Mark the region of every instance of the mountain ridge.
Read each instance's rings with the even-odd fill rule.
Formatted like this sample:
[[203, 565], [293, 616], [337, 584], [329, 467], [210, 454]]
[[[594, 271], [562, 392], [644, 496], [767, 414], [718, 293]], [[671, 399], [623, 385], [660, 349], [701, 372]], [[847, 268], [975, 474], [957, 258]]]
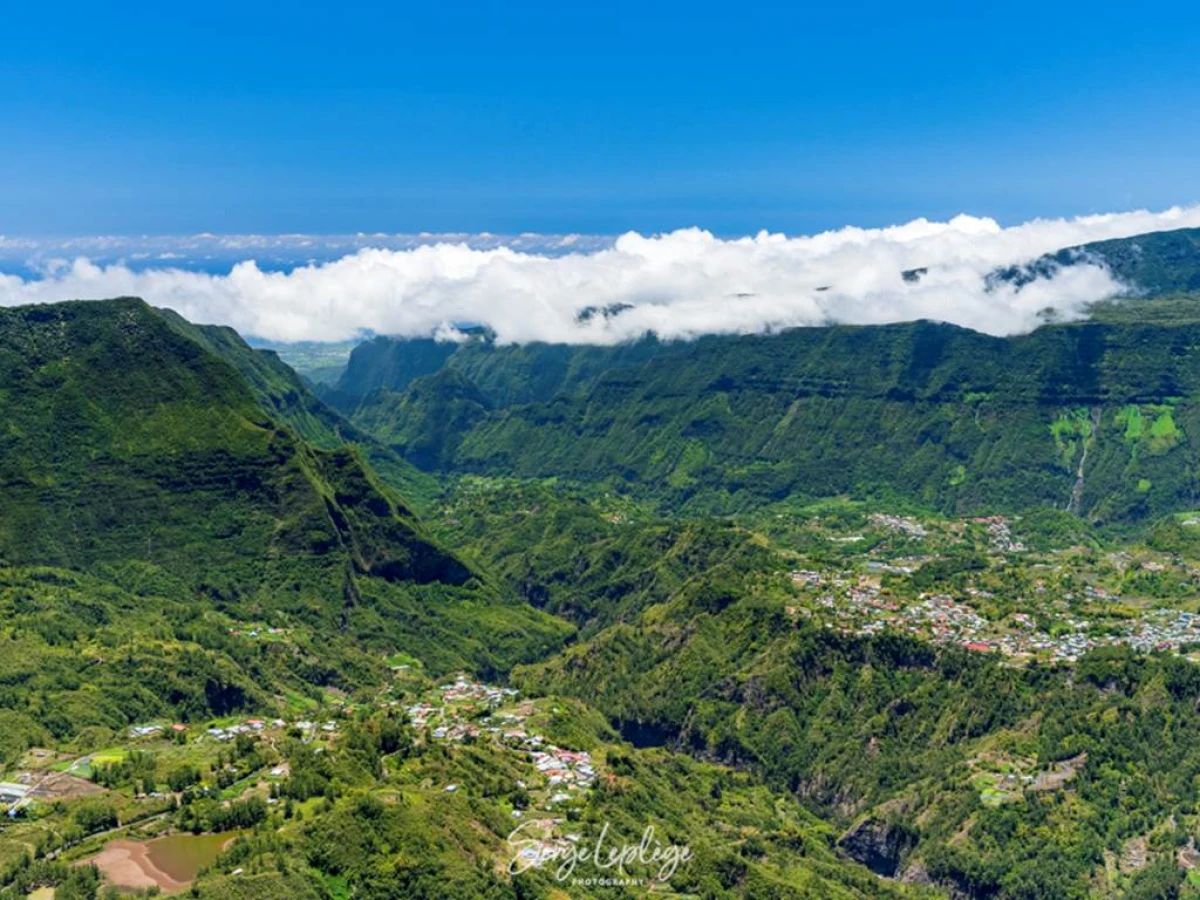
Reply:
[[[542, 402], [502, 406], [456, 368], [456, 389], [447, 393], [425, 375], [400, 392], [375, 391], [352, 414], [359, 425], [422, 464], [447, 473], [466, 472], [611, 481], [655, 496], [668, 506], [728, 511], [794, 494], [810, 497], [886, 491], [943, 509], [1007, 510], [1068, 503], [1084, 446], [1096, 445], [1089, 461], [1104, 477], [1085, 485], [1083, 512], [1096, 520], [1134, 520], [1192, 506], [1196, 488], [1187, 477], [1199, 384], [1190, 349], [1200, 344], [1196, 326], [1087, 322], [1044, 326], [1027, 335], [1002, 339], [939, 323], [918, 322], [883, 326], [829, 326], [793, 329], [774, 335], [700, 339], [637, 364], [604, 370], [576, 393], [558, 394]], [[1167, 436], [1150, 448], [1125, 420], [1144, 416], [1162, 420]], [[1102, 409], [1100, 430], [1083, 424], [1094, 407]], [[1143, 477], [1153, 482], [1149, 492], [1135, 490]]]
[[[611, 347], [538, 344], [500, 347], [481, 334], [456, 344], [377, 338], [357, 348], [330, 397], [352, 421], [425, 469], [450, 475], [463, 472], [599, 480], [653, 495], [666, 507], [725, 513], [792, 494], [813, 498], [844, 493], [891, 494], [944, 510], [1028, 509], [1042, 504], [1069, 507], [1095, 521], [1136, 522], [1196, 505], [1198, 492], [1190, 476], [1194, 411], [1200, 388], [1190, 356], [1199, 342], [1200, 302], [1187, 293], [1200, 270], [1200, 229], [1187, 229], [1068, 248], [996, 277], [1019, 282], [1050, 276], [1062, 266], [1102, 260], [1130, 289], [1130, 297], [1098, 305], [1089, 320], [1042, 326], [1027, 334], [997, 337], [938, 322], [798, 327], [767, 335], [702, 336], [688, 342], [647, 339]], [[1149, 416], [1165, 434], [1151, 448], [1127, 422]]]
[[46, 565], [95, 573], [106, 571], [120, 582], [141, 567], [168, 574], [199, 601], [248, 617], [274, 612], [328, 627], [428, 643], [438, 632], [444, 646], [430, 657], [461, 665], [465, 656], [503, 668], [522, 653], [518, 630], [526, 627], [531, 647], [561, 639], [568, 628], [500, 597], [479, 572], [437, 542], [391, 489], [381, 484], [353, 444], [325, 450], [307, 445], [293, 429], [270, 418], [236, 367], [141, 301], [128, 299], [0, 309], [0, 410], [4, 423], [0, 469], [0, 558], [13, 567]]

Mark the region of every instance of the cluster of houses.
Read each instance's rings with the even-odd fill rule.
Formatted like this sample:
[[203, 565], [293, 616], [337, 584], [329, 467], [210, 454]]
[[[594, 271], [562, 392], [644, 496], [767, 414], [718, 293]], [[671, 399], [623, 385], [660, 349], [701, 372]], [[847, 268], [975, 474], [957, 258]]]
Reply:
[[[866, 578], [856, 580], [799, 569], [791, 574], [792, 582], [802, 587], [827, 589], [812, 600], [815, 606], [830, 611], [843, 631], [863, 635], [876, 634], [892, 628], [940, 644], [954, 644], [976, 652], [997, 652], [1012, 657], [1038, 657], [1071, 664], [1096, 646], [1123, 645], [1140, 651], [1177, 650], [1185, 646], [1200, 645], [1200, 615], [1174, 610], [1154, 609], [1103, 634], [1089, 620], [1059, 611], [1054, 614], [1056, 626], [1053, 636], [1039, 629], [1028, 613], [1013, 614], [1010, 627], [987, 620], [969, 605], [944, 594], [921, 594], [918, 601], [901, 608], [890, 596]], [[1100, 587], [1085, 586], [1081, 594], [1089, 600], [1118, 603], [1121, 597]], [[969, 588], [965, 591], [973, 601], [993, 599], [990, 592]], [[1043, 595], [1046, 587], [1040, 582], [1034, 590]], [[1063, 600], [1072, 600], [1075, 594], [1067, 593]]]
[[984, 525], [989, 535], [993, 551], [1003, 553], [1014, 553], [1023, 552], [1027, 549], [1022, 542], [1014, 540], [1012, 536], [1008, 519], [1003, 516], [994, 516], [978, 517], [972, 520], [976, 524]]
[[876, 526], [899, 532], [913, 538], [925, 538], [928, 534], [928, 530], [914, 519], [890, 514], [876, 513], [869, 517], [870, 522]]
[[571, 799], [573, 792], [588, 789], [594, 782], [597, 775], [588, 751], [568, 751], [552, 745], [547, 745], [542, 750], [532, 750], [532, 758], [535, 766], [546, 779], [547, 786], [552, 791], [546, 806], [551, 807]]
[[[212, 727], [206, 730], [207, 735], [218, 741], [224, 742], [234, 740], [238, 735], [258, 733], [264, 730], [266, 726], [266, 721], [259, 719], [249, 719], [243, 722], [224, 727]], [[271, 724], [275, 727], [282, 728], [286, 724], [281, 720], [276, 720]]]
[[793, 584], [803, 587], [818, 587], [825, 584], [825, 577], [819, 571], [805, 570], [794, 570], [788, 574]]
[[[850, 633], [869, 635], [893, 629], [941, 644], [954, 644], [971, 651], [999, 653], [1016, 659], [1037, 658], [1072, 663], [1097, 646], [1124, 645], [1140, 651], [1171, 650], [1200, 646], [1200, 615], [1165, 609], [1150, 609], [1133, 619], [1113, 622], [1107, 619], [1094, 621], [1069, 614], [1065, 605], [1079, 600], [1107, 605], [1122, 603], [1122, 596], [1099, 585], [1087, 584], [1061, 595], [1061, 601], [1048, 605], [1044, 599], [1049, 592], [1045, 579], [1036, 580], [1032, 589], [1039, 605], [1053, 619], [1053, 628], [1042, 631], [1028, 613], [1017, 613], [1005, 621], [990, 621], [974, 609], [975, 601], [994, 601], [993, 594], [970, 586], [962, 598], [941, 594], [921, 594], [917, 602], [902, 605], [879, 585], [878, 573], [909, 574], [933, 557], [910, 557], [882, 560], [865, 560], [857, 571], [830, 572], [799, 568], [788, 573], [792, 585], [808, 596], [807, 604], [788, 604], [788, 614], [807, 617], [826, 611], [826, 626]], [[1017, 553], [1027, 549], [1012, 536], [1008, 518], [1001, 516], [971, 518], [970, 523], [986, 528], [994, 552]], [[930, 533], [920, 522], [903, 516], [878, 513], [870, 516], [871, 523], [918, 539]], [[1138, 562], [1140, 570], [1159, 573], [1170, 568], [1159, 560]], [[1111, 561], [1122, 571], [1135, 561], [1129, 554], [1113, 554]], [[1059, 569], [1055, 564], [1032, 562], [1030, 569]]]
[[888, 561], [868, 560], [865, 565], [868, 572], [877, 573], [886, 573], [906, 575], [911, 574], [922, 564], [930, 559], [926, 558], [908, 557]]
[[474, 681], [463, 675], [459, 675], [454, 682], [440, 686], [439, 690], [445, 702], [470, 702], [483, 703], [489, 706], [495, 706], [518, 695], [518, 691], [511, 688], [505, 688]]
[[180, 723], [175, 723], [167, 726], [151, 723], [149, 724], [138, 725], [132, 726], [129, 730], [129, 735], [133, 738], [147, 738], [156, 736], [168, 732], [176, 734], [187, 732], [187, 726]]
[[815, 603], [827, 609], [836, 610], [844, 616], [849, 615], [853, 620], [864, 615], [871, 617], [881, 614], [893, 613], [899, 610], [899, 606], [883, 595], [878, 586], [866, 580], [851, 582], [844, 579], [831, 580], [830, 585], [836, 589], [841, 589], [842, 593], [826, 593], [817, 597]]
[[[303, 740], [310, 741], [319, 734], [331, 735], [338, 731], [337, 721], [331, 720], [322, 722], [298, 721], [290, 723], [280, 718], [269, 720], [258, 718], [248, 718], [241, 722], [230, 725], [208, 727], [204, 733], [207, 737], [220, 742], [234, 741], [239, 735], [260, 733], [269, 728], [276, 729], [294, 728], [300, 731]], [[188, 730], [186, 725], [178, 723], [164, 726], [160, 724], [152, 723], [132, 726], [129, 730], [130, 737], [137, 739], [145, 739], [169, 733], [182, 733]]]
[[581, 840], [581, 834], [571, 833], [559, 836], [555, 832], [563, 823], [563, 819], [547, 817], [527, 820], [510, 840], [516, 850], [516, 857], [514, 861], [518, 871], [551, 866], [558, 860], [576, 855], [575, 845]]
[[459, 675], [455, 681], [439, 686], [438, 691], [441, 702], [420, 701], [405, 708], [410, 721], [419, 730], [433, 725], [432, 737], [439, 740], [461, 741], [468, 736], [479, 736], [480, 728], [472, 723], [461, 720], [460, 714], [493, 710], [501, 704], [518, 696], [519, 692], [515, 689], [496, 686], [474, 681], [464, 675]]
[[1200, 615], [1175, 610], [1157, 609], [1149, 611], [1142, 617], [1122, 625], [1116, 633], [1102, 634], [1090, 632], [1092, 625], [1087, 619], [1066, 615], [1057, 617], [1064, 630], [1053, 635], [1038, 630], [1031, 617], [1025, 614], [1016, 614], [1012, 618], [1015, 627], [998, 634], [993, 627], [989, 636], [981, 636], [982, 630], [961, 643], [969, 649], [1001, 652], [1008, 656], [1043, 656], [1055, 661], [1073, 663], [1095, 647], [1122, 645], [1142, 652], [1176, 650], [1186, 646], [1200, 644]]
[[461, 742], [469, 738], [479, 737], [480, 729], [471, 723], [455, 722], [451, 724], [438, 726], [432, 730], [431, 735], [435, 740], [445, 740], [453, 742]]
[[1013, 657], [1030, 656], [1045, 656], [1055, 661], [1066, 662], [1075, 662], [1098, 642], [1079, 629], [1077, 623], [1068, 623], [1077, 629], [1053, 636], [1037, 630], [1031, 621], [1017, 622], [1018, 630], [1001, 635], [993, 641], [989, 641], [989, 648]]
[[[489, 739], [524, 755], [541, 776], [546, 790], [541, 805], [548, 810], [566, 802], [590, 788], [598, 776], [590, 752], [563, 749], [527, 729], [527, 720], [534, 710], [533, 702], [527, 701], [501, 712], [499, 707], [520, 697], [517, 690], [477, 682], [461, 675], [452, 682], [438, 686], [437, 696], [411, 704], [405, 709], [411, 722], [435, 741], [461, 742], [469, 737]], [[444, 790], [451, 793], [457, 791], [457, 785], [447, 785]], [[524, 815], [521, 810], [514, 810], [514, 818]]]
[[1121, 636], [1121, 642], [1138, 650], [1146, 651], [1171, 649], [1176, 650], [1185, 645], [1200, 644], [1200, 615], [1176, 610], [1154, 610], [1145, 617], [1131, 624], [1127, 633]]
[[[259, 719], [249, 719], [244, 722], [222, 727], [212, 727], [205, 730], [208, 736], [220, 742], [234, 741], [238, 735], [258, 733], [264, 730], [267, 722]], [[285, 723], [281, 720], [275, 720], [272, 725], [278, 728], [284, 727]]]
[[989, 622], [969, 606], [962, 604], [943, 594], [929, 595], [922, 594], [918, 602], [907, 607], [900, 614], [900, 627], [904, 630], [927, 637], [936, 643], [957, 643], [965, 645], [980, 643], [980, 639], [989, 627]]

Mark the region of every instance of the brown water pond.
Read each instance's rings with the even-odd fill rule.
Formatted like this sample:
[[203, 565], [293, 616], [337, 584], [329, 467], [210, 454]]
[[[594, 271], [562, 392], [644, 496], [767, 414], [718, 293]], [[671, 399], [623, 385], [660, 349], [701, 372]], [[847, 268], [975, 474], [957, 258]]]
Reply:
[[148, 861], [156, 868], [176, 881], [189, 882], [193, 880], [200, 869], [214, 861], [225, 846], [238, 836], [236, 832], [196, 835], [188, 833], [173, 834], [147, 842], [145, 848]]

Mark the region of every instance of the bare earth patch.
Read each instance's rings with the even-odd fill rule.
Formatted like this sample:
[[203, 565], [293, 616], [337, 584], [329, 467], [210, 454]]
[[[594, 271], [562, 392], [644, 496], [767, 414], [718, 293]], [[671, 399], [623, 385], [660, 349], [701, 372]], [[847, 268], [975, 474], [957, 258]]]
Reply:
[[145, 844], [125, 839], [118, 839], [108, 843], [100, 853], [83, 862], [96, 865], [108, 882], [118, 887], [136, 889], [158, 886], [164, 893], [182, 890], [190, 883], [175, 880], [157, 868], [150, 862]]
[[105, 793], [106, 789], [90, 781], [65, 772], [49, 774], [40, 779], [30, 791], [31, 798], [50, 802], [76, 799]]

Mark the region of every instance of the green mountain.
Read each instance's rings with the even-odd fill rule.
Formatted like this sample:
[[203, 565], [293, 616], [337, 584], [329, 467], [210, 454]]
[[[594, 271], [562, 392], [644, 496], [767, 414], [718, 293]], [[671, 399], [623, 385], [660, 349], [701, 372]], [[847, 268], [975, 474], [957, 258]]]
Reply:
[[1200, 229], [1181, 229], [1141, 235], [1131, 238], [1102, 241], [1061, 251], [1052, 257], [1055, 261], [1065, 264], [1081, 260], [1099, 260], [1122, 282], [1131, 286], [1135, 294], [1146, 298], [1200, 290]]
[[1057, 266], [1102, 260], [1138, 295], [1097, 308], [1094, 322], [1051, 325], [1013, 338], [996, 338], [929, 321], [886, 326], [798, 328], [778, 334], [664, 343], [650, 339], [615, 347], [550, 345], [498, 346], [478, 333], [459, 344], [377, 338], [355, 349], [332, 397], [358, 426], [427, 470], [606, 482], [653, 497], [670, 509], [728, 513], [788, 497], [887, 497], [945, 511], [1019, 510], [1054, 505], [1098, 522], [1131, 523], [1196, 505], [1194, 422], [1198, 383], [1191, 355], [1197, 344], [1198, 303], [1188, 293], [1200, 268], [1199, 231], [1181, 231], [1073, 248], [995, 278], [1022, 281], [1050, 274]]
[[229, 327], [191, 324], [171, 310], [158, 310], [169, 325], [186, 337], [198, 343], [233, 366], [248, 384], [266, 414], [291, 428], [306, 442], [321, 449], [331, 450], [350, 445], [357, 447], [384, 481], [417, 508], [427, 505], [438, 491], [436, 479], [418, 469], [350, 423], [316, 396], [305, 381], [271, 349], [252, 347]]
[[[14, 575], [8, 598], [14, 616], [23, 609], [26, 582], [40, 583], [42, 567], [79, 572], [110, 586], [96, 595], [101, 607], [79, 638], [145, 604], [145, 614], [134, 614], [136, 631], [164, 621], [169, 635], [186, 642], [195, 615], [212, 613], [224, 621], [282, 624], [328, 642], [333, 668], [308, 672], [320, 682], [353, 684], [368, 654], [416, 652], [435, 670], [463, 665], [499, 670], [558, 644], [570, 628], [524, 605], [504, 599], [466, 564], [430, 537], [403, 500], [382, 483], [353, 445], [324, 451], [304, 442], [292, 428], [267, 414], [246, 378], [173, 319], [134, 299], [0, 310], [0, 560]], [[288, 663], [269, 686], [277, 690], [306, 670]], [[157, 667], [127, 676], [151, 690]], [[27, 647], [20, 666], [35, 665], [45, 654]], [[10, 620], [14, 640], [28, 627], [19, 616]], [[38, 690], [21, 690], [22, 702], [35, 702]], [[181, 699], [163, 707], [196, 711]]]
[[[979, 898], [1188, 897], [1176, 858], [1200, 829], [1199, 755], [1190, 736], [1200, 725], [1195, 653], [1139, 652], [1118, 645], [1097, 647], [1073, 663], [980, 651], [962, 623], [978, 616], [999, 624], [1037, 618], [1047, 648], [1081, 628], [1100, 641], [1152, 607], [1196, 611], [1196, 525], [1161, 524], [1149, 545], [1097, 550], [1064, 513], [1010, 522], [1016, 542], [995, 540], [995, 521], [911, 520], [842, 502], [803, 508], [780, 503], [734, 522], [660, 520], [603, 494], [564, 490], [561, 485], [465, 478], [447, 503], [445, 533], [530, 601], [578, 621], [583, 639], [546, 660], [516, 669], [512, 682], [528, 693], [577, 697], [603, 712], [624, 737], [640, 746], [665, 748], [757, 775], [781, 797], [798, 797], [835, 830], [840, 851], [894, 882], [934, 884], [951, 896]], [[1171, 568], [1180, 581], [1158, 575]]]
[[[0, 829], [0, 897], [22, 897], [47, 887], [64, 897], [97, 898], [103, 881], [120, 876], [98, 855], [107, 841], [223, 834], [221, 854], [199, 872], [181, 877], [200, 898], [476, 898], [641, 897], [660, 881], [680, 895], [717, 898], [922, 897], [932, 892], [881, 881], [837, 847], [838, 834], [795, 799], [778, 797], [755, 775], [667, 751], [631, 747], [592, 709], [569, 699], [514, 699], [499, 686], [471, 685], [482, 699], [454, 699], [464, 680], [431, 679], [455, 668], [500, 677], [516, 663], [550, 657], [575, 629], [514, 592], [485, 535], [449, 551], [375, 473], [333, 417], [266, 355], [253, 353], [227, 330], [197, 328], [136, 300], [126, 299], [0, 310], [0, 646], [0, 770], [37, 799], [12, 803]], [[573, 840], [635, 847], [648, 826], [689, 854], [677, 870], [639, 857], [624, 863], [643, 883], [617, 884], [599, 855], [578, 861], [580, 879], [564, 880], [548, 869], [512, 876], [513, 828], [528, 810], [532, 836], [550, 830], [559, 852]], [[541, 603], [579, 621], [606, 621], [649, 605], [650, 595], [619, 612]], [[402, 711], [415, 703], [463, 733], [411, 728]], [[596, 786], [588, 791], [535, 761], [548, 751]], [[680, 549], [670, 575], [681, 582], [698, 559]], [[511, 553], [537, 539], [518, 531], [507, 544]], [[599, 569], [590, 580], [598, 587], [610, 579]], [[626, 566], [630, 579], [646, 556]]]
[[[1069, 509], [1096, 521], [1135, 521], [1196, 505], [1194, 432], [1200, 379], [1190, 356], [1200, 337], [1197, 327], [1086, 323], [1046, 326], [1026, 336], [995, 338], [933, 322], [887, 326], [794, 329], [778, 335], [699, 339], [642, 362], [598, 374], [587, 386], [545, 402], [504, 406], [458, 368], [416, 380], [402, 393], [374, 392], [354, 412], [354, 421], [415, 461], [444, 470], [609, 482], [654, 496], [669, 507], [725, 513], [789, 497], [888, 496], [946, 511], [1020, 510], [1043, 504]], [[492, 348], [489, 352], [503, 360], [509, 349]]]
[[497, 347], [487, 333], [473, 329], [462, 342], [377, 337], [356, 347], [335, 386], [323, 394], [341, 410], [352, 413], [364, 397], [377, 392], [390, 393], [399, 392], [418, 380], [450, 367], [478, 386], [491, 402], [501, 406], [546, 401], [562, 393], [574, 393], [610, 368], [642, 362], [682, 345], [667, 344], [651, 338], [611, 347], [535, 343]]
[[[782, 606], [739, 590], [721, 606], [710, 606], [700, 584], [540, 666], [520, 672], [516, 682], [526, 689], [581, 696], [618, 719], [627, 738], [644, 743], [659, 743], [760, 774], [782, 795], [798, 795], [842, 829], [841, 846], [849, 855], [889, 878], [930, 879], [961, 897], [1082, 897], [1103, 859], [1146, 832], [1163, 830], [1155, 845], [1165, 850], [1186, 839], [1193, 826], [1171, 833], [1171, 815], [1190, 815], [1196, 795], [1190, 779], [1198, 760], [1189, 736], [1198, 726], [1195, 667], [1191, 662], [1099, 653], [1072, 673], [1009, 668], [961, 651], [933, 652], [927, 644], [894, 634], [857, 638], [790, 621]], [[1027, 760], [1031, 789], [1010, 797], [989, 786], [1002, 784], [1013, 759]]]
[[135, 300], [10, 309], [0, 314], [4, 433], [1, 555], [11, 562], [77, 566], [136, 559], [184, 570], [204, 565], [267, 560], [288, 550], [299, 555], [327, 556], [334, 548], [351, 554], [358, 575], [390, 567], [406, 580], [464, 582], [470, 573], [426, 538], [405, 509], [381, 491], [350, 450], [317, 453], [288, 428], [265, 415], [241, 375], [201, 345], [182, 336], [164, 317]]
[[[179, 883], [200, 898], [491, 898], [497, 900], [676, 896], [709, 900], [900, 897], [1000, 900], [1200, 897], [1200, 866], [1200, 537], [1196, 513], [1200, 400], [1197, 232], [1178, 232], [1070, 249], [993, 278], [1016, 283], [1101, 257], [1132, 290], [1081, 321], [1001, 339], [938, 323], [793, 329], [779, 334], [600, 347], [497, 345], [483, 332], [456, 343], [376, 338], [357, 347], [339, 375], [319, 348], [297, 349], [328, 380], [314, 388], [273, 351], [131, 299], [0, 310], [0, 804], [0, 900], [48, 889], [92, 900], [121, 872], [109, 853], [163, 836], [212, 849]], [[615, 869], [595, 847], [637, 846], [646, 829], [690, 855], [676, 870], [635, 855]], [[542, 851], [552, 862], [513, 872]]]

